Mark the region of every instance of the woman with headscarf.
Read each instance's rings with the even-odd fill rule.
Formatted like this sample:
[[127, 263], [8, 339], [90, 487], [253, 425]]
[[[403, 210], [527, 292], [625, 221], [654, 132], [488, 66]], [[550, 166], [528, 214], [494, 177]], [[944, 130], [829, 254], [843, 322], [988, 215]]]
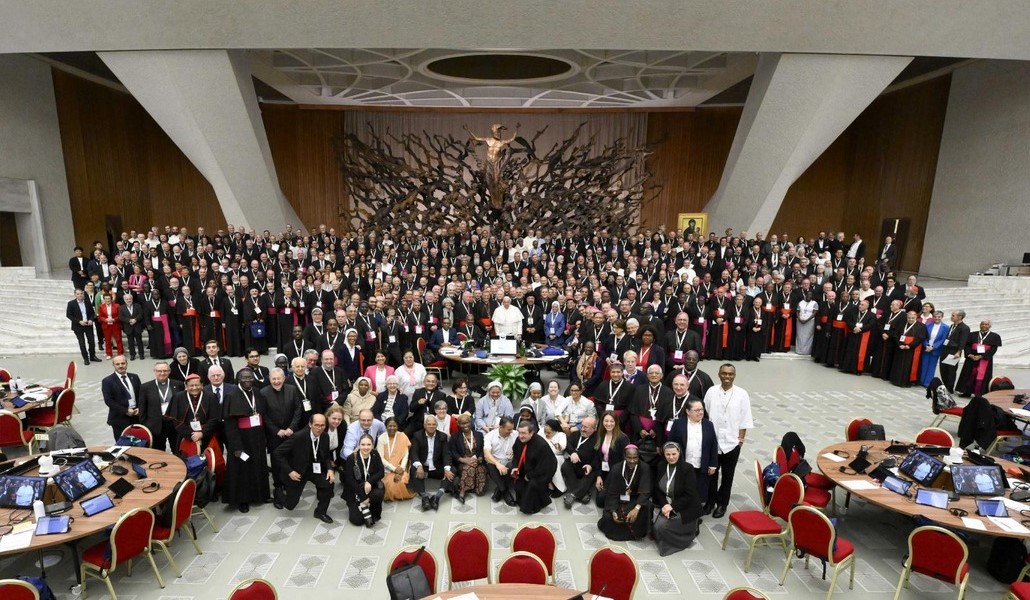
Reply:
[[652, 493], [652, 497], [654, 509], [653, 530], [655, 540], [660, 556], [665, 556], [691, 547], [699, 532], [702, 507], [696, 488], [696, 475], [691, 464], [683, 460], [682, 450], [677, 442], [666, 442], [663, 447], [664, 460], [659, 462], [657, 469], [657, 480]]
[[345, 343], [334, 350], [336, 354], [336, 363], [345, 373], [349, 385], [354, 385], [357, 379], [363, 375], [362, 370], [364, 360], [363, 357], [362, 349], [358, 344], [358, 334], [355, 328], [350, 328], [345, 331]]
[[555, 347], [562, 347], [565, 341], [565, 316], [561, 310], [559, 301], [553, 301], [551, 304], [551, 310], [544, 317], [544, 331], [545, 341], [548, 346]]
[[199, 374], [199, 364], [197, 360], [190, 357], [190, 354], [185, 347], [179, 347], [174, 350], [171, 368], [170, 379], [185, 383], [187, 376], [191, 374]]
[[346, 421], [349, 424], [358, 420], [359, 415], [362, 410], [372, 410], [376, 402], [376, 397], [371, 390], [371, 381], [366, 377], [359, 377], [356, 383], [344, 401], [343, 406]]
[[388, 417], [385, 422], [386, 432], [380, 435], [377, 446], [378, 452], [382, 460], [385, 472], [383, 481], [385, 493], [384, 501], [398, 501], [412, 499], [415, 495], [407, 486], [409, 478], [408, 466], [409, 462], [410, 440], [403, 431], [399, 429], [397, 420], [393, 417]]
[[451, 464], [457, 471], [456, 478], [458, 482], [454, 489], [455, 498], [464, 505], [466, 494], [470, 491], [476, 495], [481, 495], [485, 489], [487, 479], [484, 452], [484, 437], [481, 432], [473, 430], [471, 417], [467, 414], [460, 414], [456, 418], [458, 425], [458, 432], [450, 437], [449, 448], [451, 455]]
[[381, 518], [385, 491], [383, 483], [385, 472], [381, 457], [374, 447], [374, 441], [370, 435], [364, 433], [359, 440], [357, 451], [352, 453], [347, 459], [343, 469], [344, 495], [349, 511], [349, 521], [355, 525], [364, 525], [371, 528]]
[[609, 539], [615, 541], [626, 541], [643, 539], [648, 533], [650, 510], [651, 480], [650, 468], [640, 462], [638, 448], [632, 444], [625, 447], [623, 461], [612, 465], [611, 472], [605, 482], [604, 504], [601, 518], [596, 526]]
[[565, 460], [564, 452], [567, 445], [567, 435], [562, 431], [560, 422], [556, 419], [552, 419], [546, 420], [540, 433], [546, 440], [553, 453], [555, 454], [557, 467], [550, 485], [552, 498], [557, 498], [564, 494], [566, 490], [564, 478], [561, 472], [561, 467]]
[[535, 405], [530, 399], [526, 399], [521, 404], [518, 412], [513, 419], [516, 427], [523, 422], [527, 422], [532, 424], [536, 431], [540, 429], [535, 410]]
[[476, 410], [474, 414], [475, 426], [477, 430], [481, 431], [485, 434], [498, 427], [499, 419], [503, 416], [514, 417], [514, 409], [510, 400], [503, 395], [503, 389], [500, 381], [494, 380], [487, 385], [487, 393], [477, 403]]

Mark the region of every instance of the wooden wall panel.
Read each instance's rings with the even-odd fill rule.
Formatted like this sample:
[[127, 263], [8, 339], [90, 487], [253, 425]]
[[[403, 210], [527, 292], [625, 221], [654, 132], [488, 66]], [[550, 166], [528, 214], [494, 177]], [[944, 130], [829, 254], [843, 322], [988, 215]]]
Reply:
[[655, 154], [648, 159], [648, 166], [656, 181], [664, 187], [655, 199], [641, 207], [640, 226], [653, 229], [663, 224], [668, 228], [676, 228], [678, 212], [700, 212], [717, 189], [727, 159], [742, 110], [738, 108], [702, 108], [689, 112], [653, 112], [648, 115], [648, 144], [656, 144]]

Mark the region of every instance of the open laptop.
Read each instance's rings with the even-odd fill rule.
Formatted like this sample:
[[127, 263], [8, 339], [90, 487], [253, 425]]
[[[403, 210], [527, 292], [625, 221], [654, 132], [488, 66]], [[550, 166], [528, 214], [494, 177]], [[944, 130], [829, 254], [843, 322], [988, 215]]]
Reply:
[[979, 465], [952, 465], [951, 474], [955, 492], [964, 495], [977, 495], [996, 496], [1004, 494], [1006, 483], [1005, 475], [1000, 465], [983, 466]]
[[4, 508], [25, 509], [31, 509], [35, 501], [41, 499], [46, 485], [46, 479], [41, 477], [21, 476], [2, 476], [0, 480], [0, 507]]
[[490, 342], [489, 351], [491, 355], [509, 355], [513, 356], [517, 354], [517, 341], [513, 339], [501, 339], [491, 339]]

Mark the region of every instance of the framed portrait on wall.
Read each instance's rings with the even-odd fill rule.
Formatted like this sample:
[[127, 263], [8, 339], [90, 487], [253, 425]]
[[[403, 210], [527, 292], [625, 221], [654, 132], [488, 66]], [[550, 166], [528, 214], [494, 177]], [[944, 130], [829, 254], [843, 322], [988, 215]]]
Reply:
[[707, 236], [707, 232], [708, 218], [707, 213], [678, 213], [678, 231], [685, 233], [695, 233], [695, 238]]

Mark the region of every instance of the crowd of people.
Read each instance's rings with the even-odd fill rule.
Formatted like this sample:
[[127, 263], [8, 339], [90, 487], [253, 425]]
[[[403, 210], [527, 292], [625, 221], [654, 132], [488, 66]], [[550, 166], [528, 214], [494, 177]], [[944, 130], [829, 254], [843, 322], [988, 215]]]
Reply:
[[[847, 373], [871, 373], [906, 387], [936, 374], [953, 390], [959, 359], [965, 358], [957, 391], [979, 395], [990, 381], [992, 357], [1002, 342], [986, 321], [972, 334], [957, 310], [946, 325], [913, 276], [901, 285], [892, 269], [893, 241], [887, 237], [875, 260], [867, 260], [862, 237], [831, 233], [812, 240], [713, 233], [646, 231], [624, 241], [603, 231], [542, 237], [541, 232], [457, 228], [424, 238], [391, 229], [341, 237], [325, 226], [311, 232], [246, 232], [230, 227], [213, 235], [173, 228], [124, 234], [111, 251], [96, 243], [88, 258], [79, 247], [69, 264], [76, 291], [66, 310], [86, 364], [96, 360], [95, 333], [116, 369], [102, 386], [114, 437], [131, 422], [150, 427], [156, 446], [186, 453], [217, 444], [227, 460], [222, 499], [245, 513], [252, 503], [267, 502], [292, 510], [308, 481], [318, 489], [315, 516], [325, 521], [337, 478], [352, 522], [372, 526], [382, 515], [382, 502], [419, 497], [423, 510], [435, 510], [446, 493], [459, 503], [492, 489], [492, 498], [532, 515], [559, 497], [566, 506], [594, 500], [603, 510], [599, 528], [611, 539], [637, 539], [652, 533], [663, 554], [690, 546], [703, 515], [724, 516], [741, 446], [753, 424], [747, 392], [734, 385], [734, 362], [790, 350]], [[566, 349], [570, 358], [558, 367], [570, 382], [564, 391], [557, 380], [531, 384], [526, 399], [506, 398], [501, 382], [489, 382], [478, 399], [463, 378], [452, 378], [449, 394], [425, 367], [433, 350], [464, 343], [482, 346], [490, 337], [516, 337], [527, 343]], [[151, 382], [126, 377], [129, 361], [148, 356], [158, 361]], [[701, 360], [718, 364], [718, 384], [699, 367]], [[272, 346], [277, 350], [271, 369], [260, 364]], [[236, 371], [231, 359], [243, 356], [246, 364]], [[124, 356], [122, 333], [128, 338], [129, 356]]]

